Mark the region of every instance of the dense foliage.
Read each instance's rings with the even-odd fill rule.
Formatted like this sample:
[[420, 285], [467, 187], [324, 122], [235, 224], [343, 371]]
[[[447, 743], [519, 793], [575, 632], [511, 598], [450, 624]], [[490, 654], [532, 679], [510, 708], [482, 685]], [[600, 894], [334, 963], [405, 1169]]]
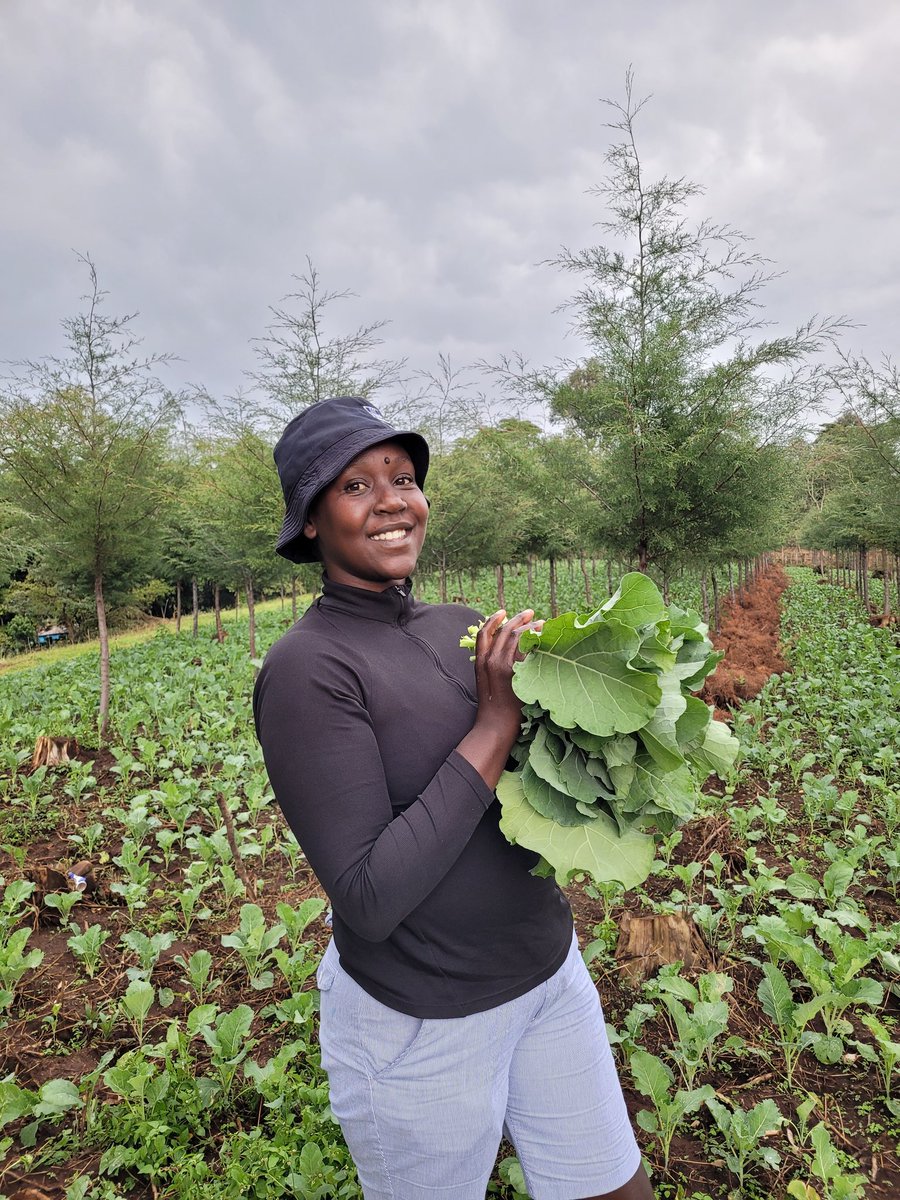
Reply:
[[527, 659], [516, 664], [512, 687], [524, 703], [525, 722], [513, 753], [519, 769], [505, 773], [497, 789], [503, 811], [501, 828], [509, 840], [542, 854], [541, 871], [554, 873], [563, 886], [578, 872], [586, 872], [597, 884], [616, 880], [631, 888], [649, 876], [655, 848], [647, 830], [668, 832], [693, 816], [699, 797], [699, 784], [713, 771], [726, 775], [739, 749], [725, 725], [712, 720], [712, 709], [694, 696], [719, 661], [699, 616], [672, 605], [667, 609], [656, 586], [642, 573], [629, 573], [604, 605], [585, 616], [571, 613], [546, 621], [539, 632], [528, 632], [519, 640]]

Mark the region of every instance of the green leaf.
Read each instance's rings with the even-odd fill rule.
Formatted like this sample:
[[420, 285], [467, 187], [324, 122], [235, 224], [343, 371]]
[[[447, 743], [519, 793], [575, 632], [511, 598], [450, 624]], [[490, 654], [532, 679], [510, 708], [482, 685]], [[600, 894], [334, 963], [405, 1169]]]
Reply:
[[626, 735], [605, 739], [602, 751], [603, 756], [609, 768], [630, 766], [634, 761], [638, 746], [636, 738]]
[[[587, 804], [593, 804], [601, 793], [602, 788], [597, 779], [587, 769], [587, 758], [584, 751], [549, 732], [543, 727], [539, 727], [530, 748], [527, 764], [531, 771], [558, 791]], [[526, 783], [526, 794], [530, 793]]]
[[697, 697], [688, 695], [685, 699], [685, 710], [676, 722], [676, 735], [679, 746], [683, 752], [702, 745], [712, 718], [713, 709]]
[[794, 1179], [788, 1184], [787, 1191], [787, 1196], [792, 1198], [792, 1200], [821, 1200], [820, 1193], [809, 1184], [799, 1179]]
[[694, 813], [698, 797], [698, 788], [689, 770], [685, 765], [673, 771], [665, 771], [647, 754], [640, 754], [636, 757], [634, 778], [623, 806], [627, 812], [637, 812], [653, 804], [659, 809], [673, 814], [682, 821], [690, 819]]
[[651, 717], [661, 698], [658, 682], [653, 675], [635, 670], [628, 665], [639, 645], [637, 633], [617, 621], [604, 622], [585, 628], [576, 628], [574, 613], [546, 623], [538, 646], [524, 661], [516, 664], [512, 687], [521, 700], [542, 704], [558, 724], [568, 729], [577, 727], [602, 737], [639, 730]]
[[629, 1060], [629, 1068], [639, 1092], [651, 1099], [658, 1110], [667, 1102], [669, 1089], [672, 1084], [674, 1076], [669, 1067], [657, 1057], [640, 1048], [634, 1051]]
[[677, 661], [677, 651], [673, 646], [670, 628], [668, 621], [662, 621], [654, 626], [649, 627], [649, 631], [644, 635], [633, 664], [642, 669], [646, 667], [654, 668], [663, 673], [673, 670]]
[[685, 642], [707, 640], [708, 627], [703, 621], [701, 616], [693, 610], [680, 608], [676, 603], [668, 606], [668, 618], [673, 639], [681, 636]]
[[827, 1181], [839, 1168], [837, 1156], [829, 1134], [824, 1122], [820, 1122], [811, 1130], [810, 1137], [815, 1152], [812, 1167], [813, 1173], [819, 1178]]
[[621, 739], [613, 738], [605, 738], [589, 733], [577, 728], [573, 728], [565, 731], [570, 740], [577, 746], [592, 756], [606, 756], [606, 752], [612, 743]]
[[142, 980], [134, 980], [129, 985], [123, 997], [123, 1003], [128, 1012], [136, 1019], [140, 1021], [144, 1020], [149, 1012], [155, 997], [155, 990], [149, 982]]
[[0, 1128], [30, 1113], [34, 1102], [34, 1095], [11, 1080], [0, 1080]]
[[712, 1085], [707, 1084], [691, 1091], [679, 1090], [674, 1097], [674, 1105], [680, 1121], [683, 1116], [696, 1111], [711, 1098], [715, 1095]]
[[516, 1193], [524, 1197], [528, 1195], [527, 1183], [520, 1163], [517, 1157], [511, 1156], [501, 1161], [499, 1165], [499, 1173], [502, 1180], [514, 1189]]
[[712, 1115], [720, 1131], [727, 1136], [731, 1129], [733, 1118], [732, 1110], [711, 1096], [705, 1102], [707, 1108]]
[[782, 971], [772, 963], [763, 963], [762, 968], [764, 977], [757, 988], [757, 994], [765, 1014], [782, 1029], [788, 1029], [794, 1021], [794, 1002], [792, 990]]
[[33, 1109], [33, 1116], [39, 1117], [60, 1115], [72, 1108], [83, 1107], [83, 1102], [80, 1096], [78, 1088], [72, 1081], [65, 1079], [53, 1079], [42, 1085], [38, 1093], [39, 1100]]
[[845, 860], [839, 860], [832, 863], [825, 872], [823, 878], [823, 887], [828, 897], [839, 897], [845, 894], [854, 877], [855, 872], [853, 866]]
[[187, 1031], [192, 1038], [205, 1027], [212, 1027], [218, 1012], [218, 1005], [214, 1003], [206, 1003], [194, 1007], [188, 1015], [186, 1023]]
[[740, 748], [738, 740], [734, 737], [725, 723], [711, 718], [707, 724], [705, 735], [698, 746], [692, 746], [687, 752], [687, 756], [693, 766], [705, 775], [712, 773], [724, 777], [735, 761]]
[[634, 830], [620, 837], [614, 821], [602, 811], [595, 820], [577, 827], [562, 827], [536, 812], [525, 796], [519, 773], [504, 772], [498, 785], [497, 792], [502, 811], [500, 828], [508, 840], [541, 854], [552, 867], [558, 882], [564, 887], [574, 873], [585, 871], [598, 883], [617, 880], [627, 888], [636, 886], [649, 876], [655, 853], [653, 838]]
[[803, 872], [794, 872], [787, 878], [785, 886], [788, 892], [797, 899], [814, 899], [818, 897], [820, 892], [820, 885], [818, 880], [810, 874]]
[[207, 1027], [201, 1029], [205, 1039], [221, 1058], [227, 1061], [237, 1058], [246, 1048], [244, 1043], [253, 1021], [253, 1011], [248, 1005], [242, 1004], [230, 1011], [221, 1014], [217, 1019], [214, 1032]]
[[577, 807], [577, 801], [566, 793], [555, 788], [532, 769], [530, 757], [519, 774], [524, 795], [535, 812], [564, 826], [574, 826], [586, 824], [591, 818], [583, 814]]
[[832, 1065], [840, 1061], [844, 1051], [844, 1045], [842, 1039], [836, 1035], [816, 1034], [812, 1038], [811, 1043], [814, 1055], [819, 1062], [825, 1065]]
[[876, 1007], [882, 1004], [884, 997], [884, 986], [878, 981], [871, 978], [862, 978], [848, 981], [840, 990], [843, 995], [851, 998], [855, 1004], [866, 1004]]
[[687, 700], [682, 694], [680, 682], [673, 673], [660, 677], [661, 700], [649, 721], [640, 730], [641, 739], [647, 751], [664, 771], [676, 770], [685, 761], [676, 736], [676, 724], [687, 708]]
[[650, 1110], [642, 1109], [636, 1115], [636, 1121], [638, 1125], [643, 1131], [654, 1134], [659, 1130], [659, 1123], [656, 1114]]
[[772, 1098], [768, 1097], [756, 1104], [750, 1111], [745, 1113], [743, 1123], [743, 1133], [747, 1143], [753, 1145], [766, 1135], [777, 1131], [785, 1121], [783, 1116]]
[[615, 619], [634, 629], [664, 621], [669, 616], [660, 591], [648, 576], [640, 572], [628, 572], [622, 579], [616, 591], [590, 620], [595, 620], [602, 614], [602, 619]]

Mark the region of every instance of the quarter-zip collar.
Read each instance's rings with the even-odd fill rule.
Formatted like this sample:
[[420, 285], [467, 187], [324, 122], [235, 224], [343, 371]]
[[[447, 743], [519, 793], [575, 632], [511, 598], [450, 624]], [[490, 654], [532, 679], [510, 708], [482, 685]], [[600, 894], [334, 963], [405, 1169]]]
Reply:
[[392, 585], [381, 591], [375, 591], [334, 582], [323, 573], [322, 582], [322, 595], [316, 603], [323, 610], [390, 623], [405, 622], [417, 604], [412, 595], [412, 581], [408, 576], [403, 585]]

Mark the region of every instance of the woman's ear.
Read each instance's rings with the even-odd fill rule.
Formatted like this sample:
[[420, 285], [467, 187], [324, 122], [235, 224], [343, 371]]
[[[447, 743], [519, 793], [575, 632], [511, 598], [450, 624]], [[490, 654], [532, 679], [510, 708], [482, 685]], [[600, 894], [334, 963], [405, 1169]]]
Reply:
[[310, 518], [305, 523], [303, 529], [303, 535], [310, 539], [314, 539], [317, 535], [316, 526], [314, 520]]

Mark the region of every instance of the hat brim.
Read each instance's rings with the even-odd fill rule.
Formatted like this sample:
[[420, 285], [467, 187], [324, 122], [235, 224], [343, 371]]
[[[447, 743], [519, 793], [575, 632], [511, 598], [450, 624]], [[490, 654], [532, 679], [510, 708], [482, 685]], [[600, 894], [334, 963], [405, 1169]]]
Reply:
[[429, 465], [429, 448], [424, 438], [413, 431], [390, 431], [366, 429], [344, 440], [319, 457], [314, 475], [308, 482], [302, 480], [291, 497], [275, 549], [281, 557], [298, 564], [322, 561], [316, 540], [308, 538], [303, 532], [310, 508], [316, 496], [333, 481], [356, 456], [372, 446], [387, 441], [395, 441], [404, 446], [413, 462], [417, 486], [423, 488]]

